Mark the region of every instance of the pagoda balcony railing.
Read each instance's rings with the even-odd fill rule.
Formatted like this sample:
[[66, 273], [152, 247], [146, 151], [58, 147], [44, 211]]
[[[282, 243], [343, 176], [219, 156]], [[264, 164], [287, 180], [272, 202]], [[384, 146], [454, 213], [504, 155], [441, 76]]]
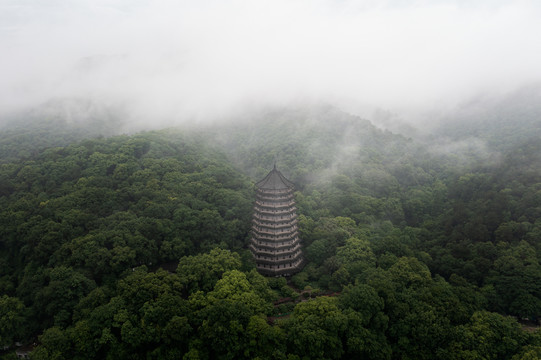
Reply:
[[271, 249], [277, 249], [287, 247], [289, 247], [298, 243], [300, 243], [300, 239], [297, 237], [294, 238], [286, 241], [276, 242], [271, 242], [258, 239], [252, 237], [251, 239], [251, 243], [255, 246], [259, 248], [259, 247], [263, 247]]
[[293, 196], [294, 194], [293, 190], [289, 189], [278, 190], [276, 189], [258, 189], [256, 192], [256, 196], [274, 196], [278, 197], [282, 196]]
[[294, 231], [294, 228], [297, 227], [298, 221], [296, 220], [291, 221], [287, 222], [270, 224], [261, 224], [256, 222], [256, 220], [253, 220], [252, 226], [252, 230], [261, 233], [265, 232], [269, 232], [273, 233], [276, 231], [286, 231], [290, 232]]
[[298, 254], [300, 255], [294, 258], [289, 258], [277, 261], [269, 261], [263, 260], [265, 261], [259, 261], [259, 259], [254, 259], [256, 260], [256, 264], [266, 264], [271, 266], [282, 265], [282, 266], [292, 264], [292, 265], [298, 261], [300, 257], [301, 259], [302, 257], [302, 255]]
[[265, 198], [257, 197], [256, 200], [262, 203], [269, 204], [272, 206], [273, 204], [282, 203], [287, 203], [291, 202], [295, 200], [293, 197], [281, 199], [273, 198]]
[[283, 231], [266, 229], [262, 230], [256, 229], [252, 229], [254, 232], [259, 234], [276, 235], [278, 236], [283, 235], [290, 234], [295, 231], [298, 230], [298, 226], [294, 225], [294, 226], [289, 227], [287, 231]]
[[[301, 255], [301, 257], [295, 259], [294, 261], [290, 262], [286, 262], [286, 264], [285, 265], [281, 264], [279, 265], [283, 265], [279, 268], [294, 268], [301, 264], [304, 259]], [[259, 267], [269, 269], [277, 269], [278, 267], [274, 264], [260, 263], [256, 263], [256, 265], [259, 269]]]
[[257, 188], [256, 191], [256, 193], [272, 193], [281, 194], [288, 193], [294, 191], [290, 188], [276, 189], [271, 189]]
[[250, 246], [249, 246], [255, 254], [262, 255], [278, 255], [291, 254], [297, 252], [301, 247], [300, 242], [293, 246], [294, 247], [289, 246], [278, 249], [275, 248], [271, 250], [272, 249], [260, 247], [256, 246], [258, 245], [250, 244]]
[[254, 244], [255, 244], [259, 246], [276, 247], [278, 247], [290, 245], [297, 241], [298, 237], [293, 237], [289, 239], [284, 239], [277, 241], [273, 238], [266, 239], [261, 237], [253, 236], [252, 235], [251, 240]]
[[257, 195], [257, 199], [259, 200], [266, 201], [274, 202], [275, 201], [288, 201], [294, 199], [294, 195], [292, 194], [288, 194], [290, 195], [280, 196], [275, 196], [271, 195], [269, 196], [261, 195]]
[[277, 228], [276, 229], [295, 226], [298, 223], [297, 219], [281, 219], [275, 222], [267, 221], [260, 221], [256, 219], [252, 219], [252, 223], [257, 227], [258, 225], [260, 228], [273, 229]]
[[264, 224], [267, 223], [273, 223], [271, 224], [277, 223], [292, 222], [297, 220], [297, 216], [295, 215], [289, 216], [291, 215], [283, 216], [263, 216], [265, 217], [254, 215], [252, 219], [253, 221], [257, 221]]
[[252, 238], [249, 245], [253, 245], [256, 248], [261, 249], [265, 251], [271, 252], [278, 251], [283, 251], [291, 249], [287, 251], [292, 251], [297, 248], [297, 245], [300, 245], [300, 240], [301, 239], [297, 238], [293, 240], [276, 243], [265, 242]]
[[279, 210], [275, 208], [267, 208], [269, 207], [264, 208], [256, 206], [254, 206], [254, 211], [258, 213], [265, 214], [274, 214], [278, 215], [283, 214], [288, 214], [296, 212], [297, 208], [295, 206], [289, 207], [291, 208], [281, 209]]
[[253, 217], [259, 220], [265, 220], [280, 221], [284, 220], [283, 221], [297, 218], [297, 214], [293, 213], [285, 215], [261, 215], [257, 213], [254, 213]]
[[257, 244], [253, 242], [249, 245], [250, 247], [251, 248], [256, 249], [257, 252], [264, 252], [270, 254], [279, 254], [286, 253], [300, 249], [301, 247], [300, 241], [296, 241], [291, 244], [289, 244], [282, 246], [274, 246], [271, 244]]
[[299, 236], [298, 231], [295, 231], [291, 233], [287, 233], [284, 235], [272, 235], [260, 234], [255, 231], [252, 229], [252, 237], [258, 240], [270, 242], [285, 241], [293, 240]]
[[258, 200], [255, 201], [256, 205], [269, 209], [270, 207], [270, 209], [282, 207], [287, 207], [295, 205], [295, 201], [283, 202], [272, 202], [274, 203], [266, 202], [262, 202]]
[[292, 262], [296, 261], [300, 256], [301, 258], [302, 253], [303, 252], [299, 251], [298, 252], [282, 256], [268, 256], [258, 255], [254, 254], [254, 258], [257, 264], [258, 263], [276, 264], [279, 263]]
[[273, 264], [266, 264], [262, 263], [260, 264], [256, 264], [258, 270], [262, 270], [269, 273], [273, 273], [277, 274], [288, 271], [295, 270], [301, 265], [304, 259], [302, 257], [298, 259], [297, 258], [294, 262], [288, 263], [275, 265]]

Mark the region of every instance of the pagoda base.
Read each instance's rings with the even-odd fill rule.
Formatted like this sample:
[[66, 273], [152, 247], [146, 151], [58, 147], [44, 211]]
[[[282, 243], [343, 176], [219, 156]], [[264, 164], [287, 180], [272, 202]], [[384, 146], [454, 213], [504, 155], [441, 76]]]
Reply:
[[289, 267], [282, 267], [278, 268], [278, 267], [274, 265], [270, 266], [268, 265], [264, 266], [264, 264], [256, 264], [256, 267], [259, 273], [265, 276], [270, 277], [287, 277], [292, 276], [299, 272], [304, 268], [305, 262], [304, 258], [301, 258], [293, 265]]

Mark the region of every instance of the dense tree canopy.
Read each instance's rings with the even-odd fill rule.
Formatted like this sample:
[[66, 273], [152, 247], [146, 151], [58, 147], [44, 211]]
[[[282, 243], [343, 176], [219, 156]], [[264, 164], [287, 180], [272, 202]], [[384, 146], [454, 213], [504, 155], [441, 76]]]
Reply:
[[[0, 165], [0, 344], [37, 342], [33, 359], [216, 359], [337, 359], [342, 358], [393, 359], [535, 359], [541, 352], [541, 333], [524, 331], [515, 318], [538, 320], [541, 315], [541, 140], [519, 138], [493, 150], [499, 161], [478, 162], [488, 157], [475, 153], [448, 154], [431, 151], [428, 145], [375, 128], [369, 122], [327, 107], [265, 114], [255, 122], [247, 121], [194, 129], [180, 129], [78, 140], [48, 129], [46, 141], [16, 145], [8, 139], [17, 129], [4, 130], [0, 142], [4, 156]], [[300, 233], [307, 263], [302, 271], [289, 279], [265, 278], [256, 272], [248, 247], [254, 182], [266, 174], [275, 162], [296, 183]]]

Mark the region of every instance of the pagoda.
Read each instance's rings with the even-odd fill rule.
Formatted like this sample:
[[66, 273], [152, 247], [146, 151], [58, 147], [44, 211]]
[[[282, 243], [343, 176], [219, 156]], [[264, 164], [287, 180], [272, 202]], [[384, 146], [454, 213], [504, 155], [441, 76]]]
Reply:
[[258, 271], [263, 275], [272, 276], [289, 276], [299, 271], [303, 264], [303, 256], [298, 231], [296, 208], [293, 191], [294, 187], [293, 183], [286, 179], [274, 166], [273, 170], [263, 179], [256, 184], [256, 200], [254, 205], [251, 242], [249, 247], [254, 257]]

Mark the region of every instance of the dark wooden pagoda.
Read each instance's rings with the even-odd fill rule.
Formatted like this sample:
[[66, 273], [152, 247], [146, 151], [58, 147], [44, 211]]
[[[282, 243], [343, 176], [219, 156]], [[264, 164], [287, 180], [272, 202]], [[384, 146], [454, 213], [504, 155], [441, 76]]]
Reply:
[[256, 183], [256, 199], [253, 212], [252, 235], [249, 247], [255, 259], [257, 268], [261, 274], [269, 276], [289, 276], [299, 271], [303, 264], [303, 257], [298, 230], [296, 209], [293, 191], [294, 187], [293, 183], [286, 179], [274, 166], [273, 170], [262, 180]]

